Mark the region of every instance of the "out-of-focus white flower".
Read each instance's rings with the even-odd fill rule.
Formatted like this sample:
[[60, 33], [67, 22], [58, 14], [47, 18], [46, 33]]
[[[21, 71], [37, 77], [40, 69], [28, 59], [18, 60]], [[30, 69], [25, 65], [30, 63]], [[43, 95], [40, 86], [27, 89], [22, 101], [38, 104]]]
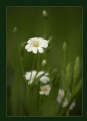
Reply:
[[59, 89], [57, 98], [57, 102], [60, 103], [61, 103], [63, 99], [65, 94], [63, 89]]
[[26, 47], [25, 45], [25, 49], [29, 52], [34, 52], [32, 53], [37, 54], [39, 51], [39, 53], [43, 53], [44, 52], [44, 48], [47, 48], [48, 46], [48, 41], [44, 39], [41, 37], [33, 37], [35, 38], [30, 38], [28, 41]]
[[38, 77], [40, 81], [45, 84], [49, 81], [49, 76], [48, 78], [49, 74], [50, 73], [46, 73], [43, 71], [41, 71], [37, 73], [38, 72], [34, 70], [30, 72], [26, 72], [25, 75], [25, 79], [28, 80], [28, 85], [32, 84], [32, 83], [35, 77], [37, 79]]
[[42, 66], [45, 66], [47, 63], [48, 62], [44, 59], [42, 62]]
[[69, 103], [67, 98], [65, 98], [63, 103], [62, 106], [63, 108], [67, 106], [68, 104]]
[[51, 86], [49, 85], [42, 85], [44, 86], [40, 86], [40, 89], [39, 94], [42, 95], [49, 95], [51, 88]]
[[74, 110], [73, 109], [76, 105], [75, 101], [73, 101], [69, 108], [70, 110]]

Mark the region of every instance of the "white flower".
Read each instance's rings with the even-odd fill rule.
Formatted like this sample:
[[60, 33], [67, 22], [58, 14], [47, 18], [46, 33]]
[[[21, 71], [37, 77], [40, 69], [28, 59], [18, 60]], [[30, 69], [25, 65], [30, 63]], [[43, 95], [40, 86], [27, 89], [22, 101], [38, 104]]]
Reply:
[[57, 98], [57, 102], [60, 103], [61, 103], [63, 99], [65, 94], [63, 89], [59, 89], [59, 90]]
[[48, 41], [40, 37], [33, 37], [35, 38], [30, 38], [28, 41], [26, 47], [25, 45], [25, 49], [29, 52], [34, 52], [32, 53], [37, 54], [39, 51], [39, 53], [43, 53], [44, 52], [44, 48], [47, 48], [48, 46]]
[[[30, 72], [26, 72], [25, 75], [26, 80], [28, 80], [28, 85], [32, 84], [32, 83], [34, 79], [34, 78], [39, 78], [40, 81], [45, 84], [49, 81], [49, 76], [48, 78], [49, 74], [44, 72], [45, 71], [41, 71], [37, 73], [38, 72], [34, 70]], [[35, 76], [36, 76], [37, 77], [35, 77]]]
[[73, 102], [72, 103], [69, 108], [70, 110], [74, 110], [72, 109], [74, 108], [76, 104], [75, 105], [75, 101]]
[[49, 85], [42, 85], [44, 86], [40, 86], [40, 89], [39, 94], [42, 95], [49, 95], [51, 88], [51, 86]]
[[67, 106], [68, 104], [69, 103], [67, 98], [66, 97], [62, 105], [63, 108]]

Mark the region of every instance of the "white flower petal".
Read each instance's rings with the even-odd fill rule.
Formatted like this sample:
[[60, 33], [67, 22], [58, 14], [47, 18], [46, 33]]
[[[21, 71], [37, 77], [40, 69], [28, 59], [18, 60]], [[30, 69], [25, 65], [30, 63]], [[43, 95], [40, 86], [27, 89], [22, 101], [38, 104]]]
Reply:
[[25, 76], [26, 80], [30, 80], [30, 77], [31, 73], [30, 72], [26, 72]]
[[59, 89], [58, 95], [62, 98], [63, 98], [65, 94], [63, 89]]
[[31, 39], [30, 39], [27, 41], [28, 45], [31, 41]]
[[37, 72], [36, 71], [32, 71], [31, 73], [32, 75], [31, 79], [32, 77], [32, 81], [35, 77]]
[[39, 93], [42, 93], [46, 95], [49, 95], [51, 88], [51, 86], [49, 85], [42, 85], [44, 86], [40, 86], [40, 91], [43, 91]]
[[44, 83], [45, 84], [49, 81], [49, 77], [45, 76], [42, 76], [40, 79], [40, 81]]
[[43, 74], [44, 74], [44, 71], [40, 71], [39, 73], [38, 71], [37, 78]]
[[39, 53], [43, 53], [44, 52], [43, 48], [39, 47], [38, 48]]
[[28, 49], [30, 46], [28, 43], [25, 47], [25, 49]]
[[48, 43], [43, 43], [42, 42], [41, 47], [46, 48], [48, 47]]
[[43, 95], [44, 93], [44, 91], [39, 91], [39, 94]]
[[41, 37], [39, 37], [37, 38], [41, 41], [45, 40]]
[[32, 48], [30, 47], [26, 50], [29, 52], [33, 51], [32, 50]]
[[67, 106], [68, 104], [68, 99], [66, 97], [65, 99], [62, 106], [63, 108]]
[[72, 102], [72, 103], [69, 108], [70, 110], [74, 110], [73, 109], [75, 106], [76, 105], [75, 102]]
[[49, 95], [51, 89], [50, 85], [47, 85], [46, 89], [48, 86], [48, 89], [49, 90], [45, 91], [45, 95]]
[[37, 48], [33, 47], [32, 50], [35, 55], [37, 52]]
[[49, 95], [50, 91], [45, 91], [45, 95]]
[[62, 98], [61, 100], [60, 96], [57, 97], [57, 102], [60, 103], [62, 103]]
[[31, 85], [33, 81], [33, 79], [32, 79], [28, 81], [28, 85]]
[[37, 37], [31, 38], [32, 41], [35, 41], [40, 39]]
[[49, 74], [50, 73], [45, 73], [45, 76], [48, 76]]
[[57, 102], [60, 103], [61, 103], [63, 99], [65, 94], [63, 89], [59, 89], [57, 98]]

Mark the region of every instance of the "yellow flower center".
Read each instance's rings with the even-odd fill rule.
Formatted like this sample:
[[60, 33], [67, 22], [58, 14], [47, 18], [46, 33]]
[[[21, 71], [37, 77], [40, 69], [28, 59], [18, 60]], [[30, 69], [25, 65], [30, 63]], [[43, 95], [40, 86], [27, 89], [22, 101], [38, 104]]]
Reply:
[[42, 91], [48, 91], [48, 88], [43, 88]]
[[37, 41], [34, 41], [33, 45], [35, 46], [33, 47], [38, 47], [39, 45], [39, 41], [35, 40]]

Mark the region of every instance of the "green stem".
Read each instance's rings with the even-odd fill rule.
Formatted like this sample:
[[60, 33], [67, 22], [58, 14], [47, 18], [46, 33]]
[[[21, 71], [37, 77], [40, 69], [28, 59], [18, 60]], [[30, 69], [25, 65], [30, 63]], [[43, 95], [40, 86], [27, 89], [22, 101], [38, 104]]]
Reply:
[[64, 66], [66, 69], [66, 50], [64, 50]]
[[65, 83], [65, 87], [64, 85], [65, 89], [66, 90], [67, 90], [67, 86], [66, 75], [66, 50], [64, 50], [64, 71]]
[[24, 70], [23, 63], [23, 59], [21, 55], [21, 48], [19, 46], [19, 58], [21, 67], [22, 73], [23, 78], [24, 76]]
[[47, 19], [45, 19], [44, 22], [44, 38], [46, 38], [47, 32]]
[[70, 113], [69, 107], [67, 113], [66, 111], [66, 116], [69, 116], [69, 111]]
[[40, 82], [39, 82], [37, 90], [37, 105], [38, 115], [40, 112], [40, 96], [39, 92], [40, 88]]
[[28, 99], [28, 82], [27, 84], [27, 104], [28, 110], [28, 114], [29, 116], [30, 108], [29, 110], [30, 107], [28, 105], [29, 100]]
[[[40, 104], [40, 96], [39, 92], [40, 88], [40, 81], [38, 84], [37, 97], [37, 109], [39, 114], [40, 108], [40, 106], [39, 108]], [[39, 59], [39, 54], [38, 52], [38, 56], [37, 67], [37, 73], [39, 69], [39, 61], [40, 57]]]
[[75, 77], [73, 82], [72, 89], [72, 94], [75, 86]]
[[31, 71], [32, 69], [30, 79], [31, 81], [32, 73], [34, 66], [36, 58], [36, 55], [35, 55], [32, 67]]
[[[28, 100], [28, 95], [30, 97], [30, 94], [28, 93], [30, 90], [29, 90], [28, 82], [27, 82], [27, 106], [28, 106], [28, 112], [30, 112], [30, 109], [31, 109], [30, 107], [31, 107], [31, 102], [29, 97], [29, 100]], [[32, 69], [33, 70], [34, 64], [35, 64], [36, 54], [33, 62]], [[32, 71], [31, 71], [30, 81], [32, 77]], [[28, 102], [29, 102], [29, 106], [28, 106]], [[29, 109], [30, 108], [30, 109]], [[28, 113], [29, 114], [29, 113]]]

